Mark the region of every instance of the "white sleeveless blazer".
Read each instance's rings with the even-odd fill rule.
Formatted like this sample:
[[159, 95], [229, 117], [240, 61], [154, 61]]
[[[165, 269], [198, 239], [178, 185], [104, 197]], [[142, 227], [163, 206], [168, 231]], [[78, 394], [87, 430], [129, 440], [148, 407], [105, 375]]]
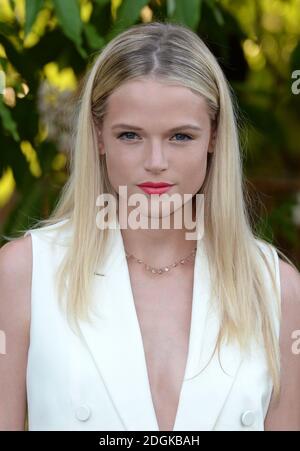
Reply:
[[[141, 333], [133, 297], [124, 247], [120, 229], [112, 229], [114, 236], [106, 263], [93, 274], [92, 298], [95, 308], [92, 325], [81, 321], [82, 339], [73, 333], [59, 308], [54, 289], [54, 271], [62, 259], [67, 248], [71, 230], [68, 219], [57, 224], [27, 232], [31, 233], [33, 255], [30, 338], [26, 381], [29, 430], [159, 431], [151, 394]], [[253, 345], [251, 354], [243, 356], [236, 344], [223, 344], [221, 351], [221, 367], [216, 353], [208, 366], [201, 372], [208, 362], [214, 347], [219, 327], [218, 319], [209, 302], [210, 286], [210, 276], [202, 239], [199, 239], [195, 258], [192, 313], [187, 362], [173, 431], [232, 430], [264, 430], [264, 419], [268, 409], [273, 387], [268, 370], [263, 346]], [[275, 272], [276, 288], [280, 294], [279, 263], [275, 248], [258, 241]], [[269, 285], [270, 306], [278, 340], [280, 329], [280, 320], [276, 312], [276, 294], [273, 290], [267, 271], [265, 275]]]

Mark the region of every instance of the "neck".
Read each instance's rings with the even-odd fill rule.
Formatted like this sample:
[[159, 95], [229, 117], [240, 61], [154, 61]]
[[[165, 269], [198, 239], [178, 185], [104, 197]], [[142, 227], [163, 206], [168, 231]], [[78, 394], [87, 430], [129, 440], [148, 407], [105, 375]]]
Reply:
[[[195, 228], [189, 228], [184, 222], [182, 217], [182, 228], [178, 229], [174, 228], [173, 213], [170, 217], [170, 228], [163, 230], [160, 219], [158, 229], [153, 229], [149, 228], [145, 229], [140, 228], [136, 229], [126, 228], [121, 228], [121, 232], [125, 250], [153, 267], [158, 267], [169, 264], [190, 254], [197, 245], [197, 240], [193, 240], [187, 239], [188, 234], [195, 232]], [[193, 209], [193, 221], [195, 221], [195, 209]], [[150, 228], [150, 218], [148, 218], [148, 224]]]

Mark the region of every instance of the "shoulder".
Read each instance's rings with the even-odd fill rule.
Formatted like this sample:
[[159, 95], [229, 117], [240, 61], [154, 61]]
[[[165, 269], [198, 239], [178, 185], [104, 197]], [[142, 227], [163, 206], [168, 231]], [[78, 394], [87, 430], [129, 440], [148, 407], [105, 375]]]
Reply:
[[1, 386], [6, 388], [0, 392], [0, 430], [24, 430], [26, 406], [26, 375], [27, 359], [30, 340], [30, 330], [31, 278], [32, 266], [31, 236], [15, 239], [2, 246], [0, 251], [0, 330], [2, 334], [0, 357], [0, 374]]
[[36, 240], [37, 238], [39, 243], [43, 242], [57, 245], [68, 246], [73, 235], [74, 229], [72, 221], [68, 218], [66, 219], [62, 219], [52, 222], [52, 220], [44, 220], [43, 223], [36, 226], [32, 229], [27, 230], [24, 236], [26, 237], [32, 233]]
[[300, 303], [300, 272], [288, 263], [280, 259], [279, 260], [279, 270], [280, 276], [281, 294], [282, 306], [284, 309], [287, 305], [291, 309], [299, 309]]
[[1, 295], [0, 310], [3, 315], [7, 309], [11, 312], [9, 316], [13, 322], [13, 314], [19, 315], [24, 312], [24, 319], [28, 319], [29, 313], [29, 307], [31, 288], [32, 264], [32, 249], [31, 236], [29, 236], [18, 238], [7, 243], [0, 248], [0, 287]]
[[7, 277], [11, 278], [16, 275], [20, 277], [27, 275], [31, 272], [30, 263], [32, 259], [32, 250], [31, 235], [27, 235], [26, 237], [17, 238], [7, 243], [0, 248], [0, 272], [1, 282], [5, 281]]
[[[300, 272], [288, 263], [280, 259], [279, 260], [279, 269], [281, 293], [281, 311], [282, 315], [281, 320], [280, 337], [280, 341], [282, 352], [287, 354], [286, 358], [290, 364], [293, 360], [293, 353], [291, 351], [292, 340], [298, 330], [300, 332]], [[299, 376], [300, 374], [300, 355], [296, 362], [299, 367]], [[300, 395], [300, 378], [299, 380], [299, 397]]]
[[300, 430], [300, 344], [299, 340], [300, 336], [300, 275], [298, 270], [283, 260], [279, 259], [279, 267], [281, 298], [281, 314], [280, 337], [281, 371], [281, 390], [279, 399], [276, 401], [272, 398], [266, 419], [265, 428], [268, 430]]
[[[283, 353], [288, 350], [294, 335], [300, 328], [300, 272], [288, 263], [280, 259], [279, 260], [280, 287], [281, 291], [281, 311], [282, 317], [281, 317], [280, 340]], [[288, 357], [292, 358], [292, 353], [288, 352]], [[300, 371], [300, 358], [298, 358], [299, 369]]]
[[[289, 264], [279, 258], [279, 266], [281, 293], [281, 316], [280, 343], [282, 360], [289, 369], [289, 377], [293, 378], [298, 374], [298, 398], [300, 398], [300, 345], [299, 348], [299, 352], [296, 352], [294, 344], [295, 340], [300, 333], [300, 275], [299, 271]], [[283, 367], [283, 375], [287, 374], [287, 369]], [[300, 419], [300, 402], [299, 404], [299, 421]]]

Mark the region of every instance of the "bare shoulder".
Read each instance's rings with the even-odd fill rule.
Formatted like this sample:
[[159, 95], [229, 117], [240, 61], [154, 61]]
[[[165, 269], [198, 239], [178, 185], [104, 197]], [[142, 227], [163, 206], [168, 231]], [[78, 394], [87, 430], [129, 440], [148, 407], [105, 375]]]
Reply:
[[0, 290], [1, 294], [0, 311], [1, 315], [0, 324], [4, 322], [7, 329], [11, 323], [17, 320], [20, 326], [29, 327], [30, 315], [31, 291], [32, 267], [32, 252], [31, 235], [24, 237], [18, 238], [5, 244], [0, 250]]
[[2, 389], [0, 395], [0, 430], [23, 430], [24, 426], [26, 410], [26, 371], [30, 332], [32, 257], [31, 235], [13, 240], [0, 248], [0, 328], [3, 340], [0, 355], [0, 377]]
[[280, 259], [279, 258], [280, 280], [281, 284], [282, 300], [282, 304], [291, 303], [296, 306], [299, 305], [300, 299], [300, 294], [299, 290], [300, 286], [300, 272], [294, 268], [288, 263]]
[[280, 396], [276, 403], [272, 396], [265, 422], [265, 430], [300, 430], [300, 341], [300, 273], [288, 263], [280, 259], [279, 260], [280, 283], [281, 289], [281, 307], [282, 315], [280, 331], [281, 374], [281, 389]]
[[32, 259], [32, 251], [31, 236], [30, 234], [24, 237], [17, 238], [7, 243], [0, 248], [0, 262], [2, 271], [11, 272], [9, 271], [29, 270], [28, 265]]
[[[12, 294], [16, 294], [22, 291], [24, 294], [29, 292], [31, 283], [32, 269], [32, 252], [31, 235], [29, 234], [28, 236], [19, 238], [9, 242], [0, 248], [0, 285], [2, 294], [3, 294], [3, 290], [8, 291]], [[14, 302], [15, 298], [11, 297], [11, 302]]]
[[281, 335], [281, 342], [286, 340], [290, 343], [292, 331], [300, 329], [300, 272], [283, 260], [279, 259], [280, 284], [281, 288], [281, 306], [282, 312]]

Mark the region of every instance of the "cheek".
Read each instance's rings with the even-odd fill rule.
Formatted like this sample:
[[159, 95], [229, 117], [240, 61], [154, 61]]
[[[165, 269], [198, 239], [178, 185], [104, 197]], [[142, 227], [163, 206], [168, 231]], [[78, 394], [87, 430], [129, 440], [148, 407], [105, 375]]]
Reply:
[[128, 183], [136, 172], [135, 167], [139, 168], [140, 164], [126, 156], [126, 154], [119, 151], [119, 148], [115, 151], [111, 149], [111, 151], [106, 153], [106, 164], [109, 182], [118, 194], [120, 186], [128, 186]]
[[192, 193], [197, 192], [203, 183], [205, 178], [207, 166], [207, 153], [204, 152], [199, 155], [193, 158], [187, 159], [181, 167], [180, 174], [181, 172], [181, 177], [183, 186], [186, 192]]
[[119, 180], [122, 175], [122, 174], [126, 173], [126, 169], [127, 167], [125, 163], [117, 152], [111, 151], [106, 153], [106, 164], [109, 178], [112, 179]]

